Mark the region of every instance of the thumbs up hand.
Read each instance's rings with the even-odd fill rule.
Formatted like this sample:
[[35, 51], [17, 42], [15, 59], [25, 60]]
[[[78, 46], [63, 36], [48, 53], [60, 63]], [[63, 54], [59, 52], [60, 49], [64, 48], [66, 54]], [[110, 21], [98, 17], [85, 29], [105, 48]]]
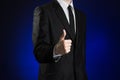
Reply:
[[70, 52], [72, 43], [72, 40], [69, 39], [65, 40], [66, 34], [65, 28], [64, 30], [63, 28], [63, 32], [61, 36], [60, 37], [59, 41], [55, 46], [55, 53], [56, 55], [59, 54], [63, 54], [61, 55], [68, 54]]

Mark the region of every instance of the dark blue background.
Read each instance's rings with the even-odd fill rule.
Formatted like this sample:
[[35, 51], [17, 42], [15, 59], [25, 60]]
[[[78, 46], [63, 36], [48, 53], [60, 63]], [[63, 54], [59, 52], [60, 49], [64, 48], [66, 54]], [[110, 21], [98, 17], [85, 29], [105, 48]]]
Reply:
[[[38, 63], [35, 59], [33, 54], [32, 35], [33, 9], [37, 6], [45, 3], [51, 0], [43, 0], [39, 2], [39, 0], [3, 0], [5, 1], [1, 1], [1, 7], [2, 9], [0, 11], [1, 15], [0, 20], [1, 20], [0, 33], [0, 80], [37, 80], [38, 76], [38, 68], [39, 64]], [[75, 2], [75, 6], [79, 9], [86, 13], [87, 17], [87, 35], [86, 54], [87, 60], [86, 58], [87, 63], [86, 70], [87, 68], [88, 78], [90, 80], [120, 80], [120, 57], [119, 59], [120, 53], [120, 24], [120, 16], [119, 1], [115, 0], [80, 0], [76, 1]]]

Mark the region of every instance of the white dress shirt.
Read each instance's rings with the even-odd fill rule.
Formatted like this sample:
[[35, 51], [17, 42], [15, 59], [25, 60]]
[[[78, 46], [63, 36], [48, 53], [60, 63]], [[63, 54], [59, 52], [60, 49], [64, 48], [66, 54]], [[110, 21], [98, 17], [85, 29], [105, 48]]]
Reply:
[[[69, 18], [68, 6], [70, 5], [71, 6], [74, 18], [74, 23], [75, 33], [76, 31], [76, 23], [75, 12], [73, 4], [73, 0], [70, 4], [68, 4], [63, 0], [57, 0], [60, 5], [62, 8], [64, 12], [67, 19], [68, 23], [70, 23]], [[62, 55], [61, 54], [57, 54], [56, 56], [55, 51], [54, 49], [53, 51], [53, 58], [59, 58], [54, 62], [57, 62], [60, 58]]]
[[70, 5], [71, 6], [74, 18], [74, 21], [75, 31], [76, 33], [76, 25], [75, 12], [73, 4], [73, 2], [72, 0], [70, 4], [67, 3], [63, 0], [57, 0], [60, 5], [62, 8], [64, 12], [67, 19], [68, 23], [70, 23], [69, 18], [68, 6]]

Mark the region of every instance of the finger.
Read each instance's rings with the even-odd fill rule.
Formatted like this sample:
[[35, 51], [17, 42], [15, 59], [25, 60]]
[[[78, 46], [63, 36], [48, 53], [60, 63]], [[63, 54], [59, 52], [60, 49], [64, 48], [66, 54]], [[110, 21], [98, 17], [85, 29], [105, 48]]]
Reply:
[[60, 38], [60, 41], [65, 39], [66, 36], [66, 32], [64, 28], [63, 31], [63, 32]]
[[71, 47], [72, 45], [72, 43], [64, 43], [64, 47]]
[[71, 49], [71, 47], [66, 47], [65, 49], [66, 51]]
[[67, 50], [65, 54], [68, 54], [70, 51], [71, 50]]
[[66, 44], [65, 47], [71, 47], [71, 44]]
[[67, 47], [71, 47], [73, 45], [70, 43], [64, 43], [64, 46]]
[[72, 43], [72, 41], [70, 40], [64, 40], [65, 43]]

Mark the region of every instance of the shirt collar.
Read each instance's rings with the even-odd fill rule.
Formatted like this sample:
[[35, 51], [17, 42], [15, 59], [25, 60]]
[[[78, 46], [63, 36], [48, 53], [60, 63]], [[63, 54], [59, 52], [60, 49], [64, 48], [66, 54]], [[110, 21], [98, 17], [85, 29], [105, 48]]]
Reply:
[[68, 8], [69, 5], [73, 8], [74, 8], [73, 4], [73, 0], [70, 4], [67, 4], [64, 0], [57, 0], [60, 5], [65, 8]]

